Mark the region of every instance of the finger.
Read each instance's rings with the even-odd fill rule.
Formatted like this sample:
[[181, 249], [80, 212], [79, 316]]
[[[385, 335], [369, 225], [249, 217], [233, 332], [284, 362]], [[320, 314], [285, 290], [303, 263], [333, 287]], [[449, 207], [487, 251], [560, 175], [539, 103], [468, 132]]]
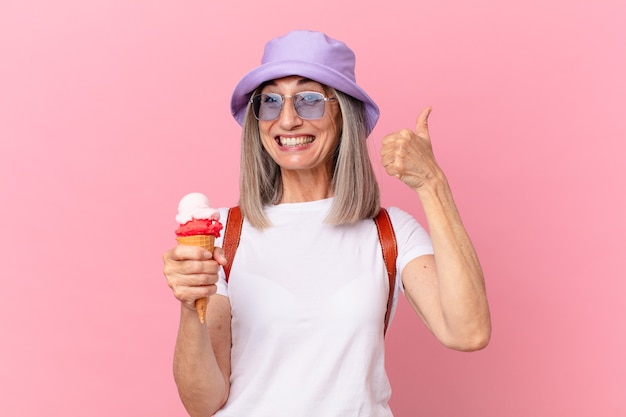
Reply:
[[177, 245], [171, 252], [171, 259], [180, 261], [181, 260], [205, 260], [212, 259], [212, 253], [200, 246], [182, 245]]
[[169, 283], [170, 287], [179, 289], [199, 287], [206, 286], [214, 283], [214, 279], [210, 275], [206, 274], [194, 274], [190, 275], [178, 275], [173, 278]]
[[207, 274], [215, 274], [219, 271], [219, 267], [218, 263], [213, 260], [203, 261], [190, 260], [186, 260], [178, 263], [177, 272], [182, 275]]
[[225, 265], [229, 262], [228, 261], [225, 256], [223, 249], [220, 247], [215, 247], [213, 255], [213, 259], [219, 263], [221, 265]]
[[383, 166], [387, 174], [398, 178], [400, 177], [400, 172], [396, 164], [394, 163], [390, 163]]
[[430, 114], [432, 110], [432, 106], [428, 106], [422, 110], [417, 119], [415, 132], [421, 137], [430, 140], [428, 126], [428, 119]]
[[394, 132], [383, 137], [381, 141], [381, 145], [384, 147], [389, 144], [394, 142], [395, 140], [395, 136]]
[[209, 262], [212, 264], [206, 267], [190, 264], [190, 262], [196, 262], [194, 261], [186, 261], [186, 266], [181, 266], [175, 270], [166, 271], [166, 277], [169, 287], [192, 287], [210, 285], [215, 284], [219, 279], [219, 265], [215, 262]]
[[217, 285], [206, 285], [204, 286], [186, 287], [182, 286], [173, 288], [173, 293], [176, 298], [191, 307], [195, 309], [195, 301], [201, 298], [205, 298], [215, 294], [217, 291]]
[[393, 163], [395, 159], [395, 157], [394, 153], [388, 152], [386, 153], [381, 155], [381, 165], [386, 168], [387, 167]]

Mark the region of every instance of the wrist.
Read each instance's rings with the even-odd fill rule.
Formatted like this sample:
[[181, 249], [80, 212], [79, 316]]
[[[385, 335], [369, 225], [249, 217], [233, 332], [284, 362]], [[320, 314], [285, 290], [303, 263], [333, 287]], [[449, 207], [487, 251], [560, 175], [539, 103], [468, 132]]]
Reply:
[[415, 189], [414, 190], [420, 198], [426, 198], [439, 195], [443, 193], [447, 193], [449, 190], [449, 185], [444, 173], [440, 170], [438, 170], [431, 174], [427, 179], [422, 182], [420, 186]]
[[180, 315], [181, 313], [181, 319], [187, 319], [193, 317], [198, 321], [198, 317], [196, 309], [194, 303], [190, 304], [186, 302], [181, 302], [181, 310]]

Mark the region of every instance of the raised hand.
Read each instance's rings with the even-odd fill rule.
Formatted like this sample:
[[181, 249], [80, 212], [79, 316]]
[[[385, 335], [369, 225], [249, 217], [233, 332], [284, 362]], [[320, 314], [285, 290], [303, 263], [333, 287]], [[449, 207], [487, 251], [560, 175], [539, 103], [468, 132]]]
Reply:
[[432, 148], [428, 127], [428, 118], [432, 110], [430, 106], [422, 110], [417, 119], [415, 131], [408, 129], [403, 129], [385, 136], [382, 141], [381, 162], [389, 175], [396, 177], [413, 189], [417, 191], [426, 183], [438, 176], [443, 175], [436, 161]]

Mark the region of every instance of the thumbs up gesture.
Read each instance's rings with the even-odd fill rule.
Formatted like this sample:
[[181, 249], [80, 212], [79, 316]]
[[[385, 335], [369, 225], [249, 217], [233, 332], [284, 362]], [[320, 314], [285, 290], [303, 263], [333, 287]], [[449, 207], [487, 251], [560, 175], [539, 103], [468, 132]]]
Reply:
[[428, 127], [428, 118], [432, 110], [430, 106], [422, 110], [417, 119], [415, 131], [408, 129], [403, 129], [385, 136], [382, 141], [381, 162], [388, 174], [396, 177], [413, 189], [417, 191], [431, 180], [443, 175], [435, 159], [430, 139]]

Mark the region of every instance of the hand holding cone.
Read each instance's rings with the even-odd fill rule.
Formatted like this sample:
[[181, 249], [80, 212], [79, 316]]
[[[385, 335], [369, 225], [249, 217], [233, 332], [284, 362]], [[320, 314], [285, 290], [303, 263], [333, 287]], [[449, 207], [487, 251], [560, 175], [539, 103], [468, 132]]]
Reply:
[[[215, 236], [209, 235], [194, 235], [190, 236], [176, 237], [178, 244], [184, 245], [195, 246], [200, 246], [212, 253], [213, 253], [214, 247]], [[196, 300], [195, 303], [196, 310], [201, 323], [205, 323], [206, 318], [206, 314], [208, 302], [208, 298], [204, 297]]]

